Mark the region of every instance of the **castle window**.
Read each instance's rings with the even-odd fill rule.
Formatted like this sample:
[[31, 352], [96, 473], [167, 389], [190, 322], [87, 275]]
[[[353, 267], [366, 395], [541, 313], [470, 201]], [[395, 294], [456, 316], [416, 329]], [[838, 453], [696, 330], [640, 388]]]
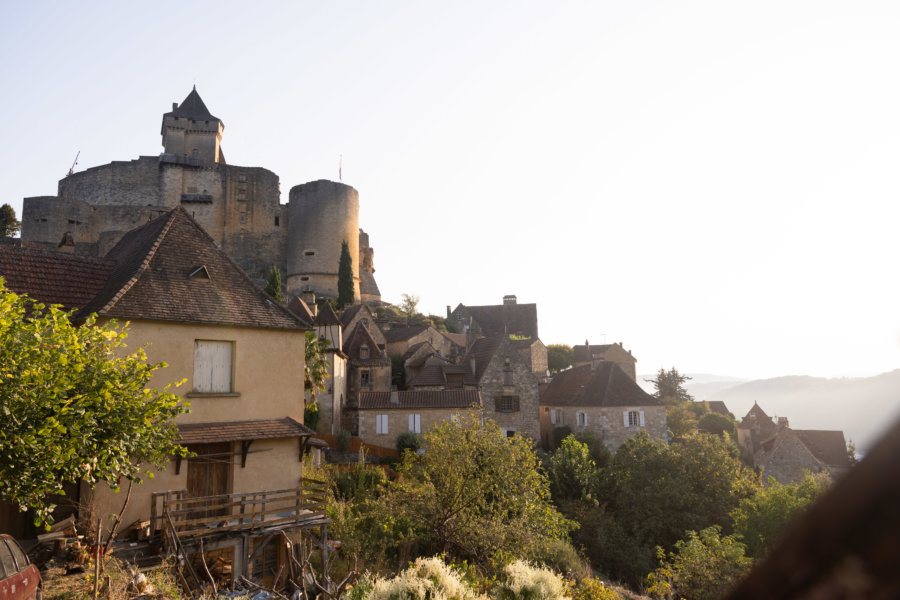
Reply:
[[315, 255], [315, 251], [313, 250], [307, 250], [304, 252], [304, 256], [313, 256]]
[[247, 179], [245, 175], [240, 175], [238, 179], [240, 183], [245, 183]]
[[300, 279], [302, 281], [309, 281], [309, 277], [307, 276], [301, 276]]
[[279, 216], [275, 216], [274, 219], [274, 224], [277, 228], [279, 225]]
[[240, 215], [240, 223], [244, 224], [245, 222], [246, 224], [246, 214], [245, 212], [241, 212]]

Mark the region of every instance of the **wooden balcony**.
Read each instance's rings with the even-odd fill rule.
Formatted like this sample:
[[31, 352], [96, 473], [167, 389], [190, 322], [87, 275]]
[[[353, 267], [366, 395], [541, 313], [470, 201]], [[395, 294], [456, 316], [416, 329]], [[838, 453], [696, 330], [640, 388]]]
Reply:
[[180, 490], [154, 493], [151, 508], [151, 532], [174, 532], [180, 540], [186, 543], [195, 538], [225, 535], [233, 533], [259, 533], [272, 530], [314, 527], [327, 522], [326, 509], [327, 482], [304, 477], [300, 486], [296, 488], [235, 494], [188, 498], [186, 490]]

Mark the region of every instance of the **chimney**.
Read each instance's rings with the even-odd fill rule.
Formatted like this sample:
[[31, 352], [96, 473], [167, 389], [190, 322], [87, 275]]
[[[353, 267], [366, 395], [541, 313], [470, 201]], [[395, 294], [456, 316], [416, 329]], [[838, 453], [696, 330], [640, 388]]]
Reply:
[[172, 105], [172, 109], [173, 111], [177, 110], [178, 106], [178, 104], [177, 102], [173, 102]]
[[391, 392], [390, 393], [390, 403], [393, 405], [399, 405], [399, 393], [396, 388], [392, 388]]
[[452, 313], [450, 304], [446, 306], [446, 312], [448, 320], [450, 318]]
[[786, 428], [789, 426], [788, 419], [787, 417], [777, 417], [777, 423], [779, 427], [783, 427]]
[[301, 297], [307, 305], [312, 313], [313, 317], [316, 317], [318, 311], [316, 303], [316, 299], [314, 291], [309, 288], [305, 288], [301, 293]]
[[68, 231], [64, 233], [64, 234], [61, 240], [58, 245], [58, 251], [69, 254], [75, 254], [75, 245], [72, 233]]
[[516, 295], [505, 295], [503, 298], [503, 304], [506, 305], [513, 305], [517, 304], [517, 299]]

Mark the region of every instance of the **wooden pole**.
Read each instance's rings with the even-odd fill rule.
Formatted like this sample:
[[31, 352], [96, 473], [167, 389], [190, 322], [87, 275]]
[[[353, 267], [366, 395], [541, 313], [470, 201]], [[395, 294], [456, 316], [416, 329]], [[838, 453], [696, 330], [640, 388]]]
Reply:
[[94, 600], [98, 600], [99, 590], [100, 559], [102, 532], [102, 519], [98, 518], [97, 531], [94, 554], [95, 563], [94, 568], [94, 583], [93, 596]]

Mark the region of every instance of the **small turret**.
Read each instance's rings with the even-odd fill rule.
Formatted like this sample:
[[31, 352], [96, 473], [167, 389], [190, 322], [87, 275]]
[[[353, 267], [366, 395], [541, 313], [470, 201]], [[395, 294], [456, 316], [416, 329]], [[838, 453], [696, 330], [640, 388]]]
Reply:
[[198, 165], [225, 162], [221, 147], [221, 141], [224, 125], [221, 120], [211, 114], [202, 100], [195, 87], [180, 105], [173, 103], [172, 111], [164, 114], [161, 128], [162, 142], [164, 149], [164, 155], [172, 157], [179, 162]]

